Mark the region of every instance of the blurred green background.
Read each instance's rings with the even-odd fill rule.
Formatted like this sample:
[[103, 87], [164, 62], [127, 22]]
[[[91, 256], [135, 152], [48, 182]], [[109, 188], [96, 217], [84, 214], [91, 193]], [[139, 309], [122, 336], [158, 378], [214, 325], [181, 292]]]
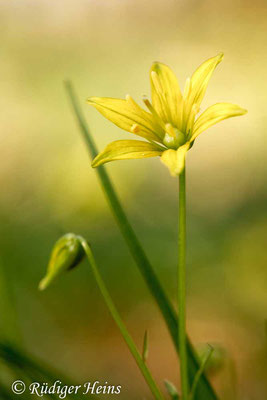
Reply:
[[[178, 76], [182, 88], [186, 79], [202, 61], [223, 51], [226, 57], [216, 71], [207, 92], [202, 109], [217, 101], [230, 101], [248, 109], [249, 113], [244, 117], [226, 121], [212, 128], [200, 137], [188, 157], [188, 329], [194, 343], [218, 343], [226, 349], [227, 359], [223, 368], [212, 379], [222, 399], [254, 400], [267, 398], [267, 349], [264, 321], [267, 316], [267, 276], [266, 233], [267, 229], [266, 136], [266, 107], [267, 97], [266, 62], [267, 6], [264, 0], [223, 1], [169, 0], [146, 1], [142, 0], [83, 0], [56, 2], [41, 0], [1, 1], [1, 29], [0, 86], [1, 123], [0, 146], [0, 213], [1, 331], [21, 342], [28, 352], [40, 358], [78, 382], [96, 379], [122, 385], [121, 400], [139, 399], [150, 396], [141, 376], [109, 315], [86, 263], [61, 279], [43, 294], [37, 291], [38, 281], [44, 274], [51, 249], [57, 237], [69, 231], [82, 234], [90, 240], [105, 280], [135, 340], [141, 346], [144, 331], [148, 328], [150, 336], [149, 366], [160, 382], [167, 378], [178, 384], [178, 363], [166, 328], [116, 226], [90, 163], [63, 87], [63, 80], [69, 77], [74, 83], [99, 150], [112, 139], [129, 138], [129, 134], [119, 130], [87, 105], [85, 99], [90, 96], [124, 97], [128, 92], [137, 100], [150, 91], [148, 73], [151, 64], [155, 59], [169, 64]], [[175, 283], [178, 185], [158, 159], [114, 162], [107, 167], [129, 216], [169, 296], [175, 301]], [[11, 325], [13, 312], [17, 320]]]

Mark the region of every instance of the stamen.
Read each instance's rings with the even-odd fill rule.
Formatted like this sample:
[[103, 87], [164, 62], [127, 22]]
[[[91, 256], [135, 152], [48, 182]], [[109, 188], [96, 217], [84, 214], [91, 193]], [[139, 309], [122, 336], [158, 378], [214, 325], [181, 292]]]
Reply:
[[138, 133], [140, 130], [140, 126], [136, 124], [133, 124], [131, 127], [131, 132], [134, 133]]
[[165, 127], [163, 122], [159, 116], [149, 100], [146, 96], [142, 96], [144, 97], [142, 98], [145, 105], [146, 105], [148, 109], [151, 113], [160, 127], [164, 130], [165, 130]]
[[[147, 118], [145, 114], [146, 113], [133, 99], [128, 93], [125, 98], [126, 98], [126, 101], [128, 104], [136, 114], [136, 117], [140, 116], [141, 114], [141, 121], [139, 117], [140, 123], [140, 125], [137, 123], [133, 124], [130, 129], [132, 133], [137, 133], [141, 130], [141, 126], [143, 126], [142, 120], [144, 120]], [[153, 114], [155, 122], [157, 122], [158, 126], [156, 131], [152, 128], [149, 130], [153, 129], [153, 133], [161, 139], [163, 137], [163, 133], [164, 127], [162, 128], [160, 119], [156, 113], [156, 111], [155, 110], [155, 115]], [[157, 121], [156, 117], [157, 118], [159, 119]], [[151, 106], [154, 111], [152, 105]], [[151, 121], [148, 122], [151, 123]], [[138, 122], [138, 118], [137, 121]]]
[[138, 107], [138, 106], [132, 97], [128, 94], [125, 96], [126, 101], [130, 106], [134, 108]]
[[151, 103], [147, 97], [147, 96], [144, 95], [142, 98], [142, 99], [144, 103], [152, 114], [154, 114], [152, 115], [156, 114], [158, 118], [158, 116], [154, 108]]

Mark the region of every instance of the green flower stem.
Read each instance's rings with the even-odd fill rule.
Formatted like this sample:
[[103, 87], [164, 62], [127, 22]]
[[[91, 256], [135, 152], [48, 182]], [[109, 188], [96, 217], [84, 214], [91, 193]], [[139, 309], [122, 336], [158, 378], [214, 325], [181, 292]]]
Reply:
[[179, 220], [178, 243], [178, 303], [179, 315], [178, 338], [180, 357], [180, 366], [181, 388], [181, 394], [182, 392], [181, 400], [188, 400], [188, 376], [187, 357], [186, 334], [186, 180], [185, 167], [183, 171], [179, 176]]
[[[164, 318], [175, 346], [178, 352], [178, 321], [177, 316], [158, 279], [142, 247], [131, 226], [119, 200], [104, 166], [99, 166], [96, 171], [98, 175], [101, 186], [119, 227], [133, 257], [142, 275]], [[97, 149], [83, 115], [71, 83], [68, 80], [65, 85], [69, 97], [82, 134], [92, 160], [98, 153]], [[216, 400], [217, 397], [205, 375], [203, 374], [199, 382], [197, 390], [197, 396], [198, 400]], [[191, 384], [199, 368], [199, 362], [193, 347], [188, 338], [187, 340], [188, 362], [189, 379]]]
[[99, 288], [107, 306], [124, 339], [137, 364], [147, 383], [153, 395], [156, 400], [165, 400], [159, 389], [143, 359], [136, 346], [120, 316], [118, 311], [112, 300], [110, 295], [100, 274], [94, 257], [91, 249], [87, 242], [80, 236], [80, 240], [86, 254], [93, 273]]

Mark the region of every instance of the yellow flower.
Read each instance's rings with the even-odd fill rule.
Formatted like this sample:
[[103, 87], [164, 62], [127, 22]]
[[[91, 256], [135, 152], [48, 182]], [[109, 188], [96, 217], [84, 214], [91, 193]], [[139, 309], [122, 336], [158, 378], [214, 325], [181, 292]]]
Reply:
[[199, 66], [192, 76], [187, 79], [184, 91], [182, 95], [177, 79], [171, 69], [164, 64], [157, 62], [153, 64], [150, 72], [151, 92], [152, 103], [146, 97], [142, 98], [149, 111], [143, 110], [128, 94], [125, 99], [90, 97], [87, 102], [96, 108], [106, 118], [122, 129], [146, 139], [148, 141], [132, 140], [119, 140], [111, 143], [92, 162], [92, 167], [97, 167], [107, 162], [117, 160], [142, 158], [160, 156], [162, 161], [174, 176], [180, 174], [184, 169], [186, 153], [192, 146], [197, 136], [205, 130], [224, 119], [245, 114], [247, 111], [234, 104], [226, 103], [218, 103], [208, 108], [199, 116], [200, 106], [213, 72], [223, 58], [223, 53], [209, 59]]

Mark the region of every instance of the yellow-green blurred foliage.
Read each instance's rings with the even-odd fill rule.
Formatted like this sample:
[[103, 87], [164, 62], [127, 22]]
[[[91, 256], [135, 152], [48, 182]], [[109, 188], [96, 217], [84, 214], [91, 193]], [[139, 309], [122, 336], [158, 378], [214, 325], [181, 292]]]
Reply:
[[[20, 336], [28, 351], [40, 357], [78, 381], [94, 379], [123, 384], [121, 399], [143, 398], [148, 391], [106, 309], [86, 264], [64, 277], [45, 293], [37, 292], [38, 282], [44, 273], [52, 245], [59, 236], [68, 231], [82, 234], [90, 240], [106, 281], [136, 341], [141, 345], [145, 329], [149, 330], [151, 339], [149, 364], [158, 379], [177, 380], [177, 360], [165, 326], [120, 235], [100, 189], [70, 108], [62, 83], [67, 77], [74, 82], [99, 149], [113, 139], [129, 137], [86, 105], [85, 99], [91, 95], [121, 97], [129, 92], [138, 102], [143, 94], [150, 94], [148, 72], [152, 61], [158, 60], [169, 64], [177, 74], [182, 88], [185, 80], [203, 60], [223, 50], [226, 57], [213, 76], [202, 108], [219, 101], [230, 101], [248, 109], [249, 113], [244, 117], [226, 121], [203, 134], [188, 155], [188, 325], [193, 342], [216, 342], [226, 348], [229, 358], [236, 364], [237, 378], [235, 384], [229, 365], [214, 377], [214, 383], [224, 399], [231, 399], [236, 385], [239, 399], [264, 399], [267, 395], [265, 371], [267, 352], [264, 331], [264, 321], [267, 316], [267, 271], [266, 242], [267, 220], [266, 149], [266, 115], [267, 93], [266, 66], [267, 6], [265, 0], [212, 1], [182, 0], [68, 0], [56, 2], [41, 0], [1, 1], [0, 16], [1, 30], [0, 85], [1, 130], [0, 137], [0, 218], [0, 247], [1, 267], [7, 283], [2, 282], [2, 330], [6, 327], [11, 311], [4, 306], [4, 289], [11, 290], [11, 297], [17, 313]], [[177, 182], [159, 162], [155, 159], [117, 162], [107, 167], [133, 224], [152, 262], [170, 297], [175, 297], [177, 201]]]

